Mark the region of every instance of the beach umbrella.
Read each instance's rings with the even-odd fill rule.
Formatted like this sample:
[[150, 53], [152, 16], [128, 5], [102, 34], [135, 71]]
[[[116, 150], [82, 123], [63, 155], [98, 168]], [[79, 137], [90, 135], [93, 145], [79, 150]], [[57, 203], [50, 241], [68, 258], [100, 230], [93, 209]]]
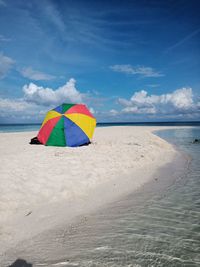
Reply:
[[86, 106], [82, 104], [65, 104], [65, 103], [47, 112], [46, 116], [44, 120], [37, 136], [38, 140], [43, 144], [49, 146], [65, 146], [74, 147], [90, 143], [90, 141], [93, 135], [96, 124], [96, 120]]

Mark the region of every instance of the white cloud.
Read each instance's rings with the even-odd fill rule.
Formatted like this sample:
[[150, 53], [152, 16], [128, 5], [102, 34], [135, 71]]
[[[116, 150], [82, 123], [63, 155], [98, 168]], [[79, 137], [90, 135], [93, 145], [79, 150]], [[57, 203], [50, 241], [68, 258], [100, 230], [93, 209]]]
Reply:
[[0, 54], [0, 79], [3, 79], [11, 68], [12, 68], [15, 62], [14, 61], [14, 60], [9, 57], [3, 55], [5, 54], [1, 53]]
[[0, 111], [2, 112], [6, 110], [6, 111], [10, 110], [8, 111], [13, 112], [24, 111], [26, 109], [28, 104], [21, 99], [16, 100], [14, 99], [6, 99], [0, 98]]
[[122, 105], [123, 106], [132, 106], [132, 102], [129, 100], [122, 98], [118, 98], [118, 103]]
[[9, 122], [11, 121], [16, 123], [27, 119], [29, 122], [36, 121], [43, 121], [41, 120], [45, 116], [40, 113], [41, 108], [35, 104], [26, 102], [23, 98], [17, 99], [12, 99], [0, 98], [0, 121], [4, 120], [5, 117], [5, 122]]
[[121, 98], [118, 99], [118, 103], [124, 107], [121, 111], [123, 113], [147, 114], [168, 114], [172, 113], [177, 114], [195, 112], [199, 110], [198, 105], [200, 103], [195, 102], [193, 98], [192, 88], [183, 88], [173, 91], [172, 93], [159, 95], [148, 95], [147, 91], [143, 90], [134, 93], [130, 100], [125, 99]]
[[138, 105], [143, 105], [162, 104], [171, 104], [175, 107], [179, 109], [185, 109], [190, 108], [193, 104], [192, 89], [190, 88], [184, 88], [176, 90], [174, 92], [170, 94], [154, 95], [148, 95], [148, 93], [146, 91], [142, 90], [138, 92], [135, 93], [131, 98], [131, 103]]
[[171, 102], [176, 108], [181, 109], [189, 109], [194, 106], [192, 105], [194, 104], [193, 99], [192, 89], [190, 88], [183, 88], [175, 91], [171, 94], [167, 94], [164, 98], [164, 101], [167, 103]]
[[23, 68], [20, 72], [23, 76], [23, 77], [28, 78], [32, 80], [38, 81], [41, 80], [51, 80], [55, 78], [55, 76], [40, 72], [41, 71], [33, 70], [32, 67], [25, 67], [27, 68]]
[[125, 65], [116, 65], [110, 66], [110, 69], [116, 72], [119, 72], [128, 74], [135, 75], [137, 74], [142, 76], [143, 77], [161, 77], [165, 75], [157, 71], [150, 67], [138, 66], [134, 67], [129, 64]]
[[[52, 108], [65, 102], [68, 103], [88, 103], [88, 106], [90, 106], [89, 103], [91, 103], [90, 98], [88, 101], [88, 95], [82, 93], [76, 89], [76, 81], [72, 78], [62, 86], [55, 90], [51, 88], [45, 88], [32, 83], [23, 86], [23, 91], [24, 95], [20, 98], [11, 99], [5, 98], [0, 98], [0, 122], [4, 121], [7, 122], [11, 121], [20, 122], [20, 121], [33, 122], [33, 121], [38, 122], [42, 121], [46, 112]], [[92, 106], [90, 109], [91, 113], [96, 114], [97, 112]]]
[[24, 85], [23, 89], [24, 93], [24, 99], [27, 101], [38, 104], [39, 105], [55, 105], [60, 104], [64, 102], [76, 103], [80, 103], [83, 101], [83, 97], [84, 95], [79, 92], [76, 88], [75, 86], [76, 82], [72, 77], [66, 84], [62, 86], [55, 90], [54, 90], [50, 88], [45, 88], [41, 86], [37, 86], [36, 84], [32, 83], [28, 85]]

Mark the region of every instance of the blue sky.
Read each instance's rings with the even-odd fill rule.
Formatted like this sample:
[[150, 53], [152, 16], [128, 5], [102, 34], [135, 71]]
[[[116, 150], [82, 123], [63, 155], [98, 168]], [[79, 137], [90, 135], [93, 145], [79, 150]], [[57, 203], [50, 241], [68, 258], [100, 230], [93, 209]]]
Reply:
[[104, 1], [34, 0], [30, 1], [20, 0], [0, 0], [0, 123], [21, 122], [41, 122], [46, 111], [63, 102], [86, 103], [99, 122], [110, 121], [152, 121], [185, 120], [199, 120], [200, 114], [200, 2], [196, 0], [150, 0], [124, 1], [112, 0]]

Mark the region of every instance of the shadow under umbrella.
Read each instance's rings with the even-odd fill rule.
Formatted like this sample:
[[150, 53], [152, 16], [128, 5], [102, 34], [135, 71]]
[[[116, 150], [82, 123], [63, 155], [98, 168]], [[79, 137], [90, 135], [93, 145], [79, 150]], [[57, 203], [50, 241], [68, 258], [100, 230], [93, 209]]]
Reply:
[[8, 266], [9, 267], [32, 267], [32, 264], [27, 262], [28, 261], [26, 261], [22, 259], [17, 259], [15, 262]]

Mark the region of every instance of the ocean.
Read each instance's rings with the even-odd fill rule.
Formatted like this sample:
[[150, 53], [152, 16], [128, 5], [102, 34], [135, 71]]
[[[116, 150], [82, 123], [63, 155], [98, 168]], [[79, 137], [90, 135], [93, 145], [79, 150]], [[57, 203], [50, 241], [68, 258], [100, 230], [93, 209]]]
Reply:
[[[119, 122], [97, 123], [97, 127], [101, 127], [118, 126], [200, 126], [200, 121], [191, 121], [187, 122]], [[16, 132], [33, 131], [37, 131], [40, 129], [41, 125], [41, 123], [33, 123], [31, 124], [0, 124], [0, 132]]]

